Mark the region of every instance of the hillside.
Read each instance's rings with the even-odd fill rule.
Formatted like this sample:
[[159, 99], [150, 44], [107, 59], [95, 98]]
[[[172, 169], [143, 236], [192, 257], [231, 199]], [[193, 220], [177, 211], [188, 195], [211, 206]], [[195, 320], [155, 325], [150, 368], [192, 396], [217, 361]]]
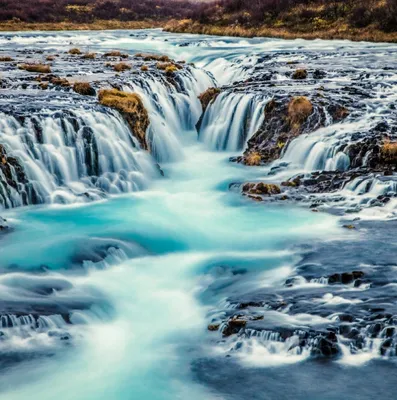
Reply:
[[347, 38], [355, 40], [397, 41], [397, 0], [363, 0], [359, 2], [352, 0], [254, 0], [250, 1], [240, 0], [217, 0], [211, 1], [173, 0], [40, 0], [33, 2], [29, 0], [0, 0], [0, 30], [53, 29], [106, 29], [164, 27], [169, 31], [239, 36], [273, 36], [287, 38], [301, 37], [312, 38]]

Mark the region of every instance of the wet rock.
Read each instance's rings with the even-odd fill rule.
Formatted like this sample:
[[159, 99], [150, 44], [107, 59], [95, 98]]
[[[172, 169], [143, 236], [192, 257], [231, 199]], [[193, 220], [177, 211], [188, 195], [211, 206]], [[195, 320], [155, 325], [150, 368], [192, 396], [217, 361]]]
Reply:
[[110, 90], [100, 90], [98, 99], [101, 105], [115, 109], [120, 112], [129, 125], [132, 132], [144, 149], [148, 150], [150, 149], [150, 145], [146, 137], [146, 132], [149, 125], [149, 115], [143, 104], [141, 97], [137, 94], [120, 91], [116, 89]]
[[292, 79], [298, 80], [302, 80], [307, 78], [308, 75], [307, 70], [303, 69], [297, 69], [292, 75]]

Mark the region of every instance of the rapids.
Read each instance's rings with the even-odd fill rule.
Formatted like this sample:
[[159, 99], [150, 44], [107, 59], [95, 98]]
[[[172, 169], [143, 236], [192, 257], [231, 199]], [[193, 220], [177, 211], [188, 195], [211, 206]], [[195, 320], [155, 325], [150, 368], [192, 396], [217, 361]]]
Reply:
[[[264, 332], [260, 338], [253, 332], [234, 366], [222, 364], [229, 347], [241, 345], [224, 341], [215, 344], [207, 329], [209, 321], [218, 319], [229, 306], [228, 298], [284, 282], [301, 258], [299, 247], [337, 237], [355, 240], [355, 234], [341, 229], [339, 220], [331, 215], [314, 213], [291, 205], [264, 205], [249, 201], [229, 189], [231, 183], [262, 179], [269, 171], [269, 167], [251, 168], [229, 162], [229, 158], [238, 154], [261, 124], [267, 96], [232, 92], [221, 95], [205, 114], [198, 135], [194, 129], [202, 111], [197, 96], [212, 84], [227, 85], [250, 76], [263, 53], [273, 54], [283, 61], [321, 51], [332, 61], [331, 54], [353, 53], [358, 57], [379, 57], [397, 46], [339, 41], [292, 41], [261, 39], [248, 40], [167, 34], [157, 30], [149, 31], [0, 33], [0, 49], [6, 51], [31, 48], [56, 51], [64, 48], [65, 42], [91, 52], [118, 48], [130, 53], [143, 52], [163, 53], [196, 65], [184, 78], [184, 92], [177, 92], [152, 79], [127, 83], [124, 88], [141, 94], [152, 121], [149, 134], [153, 140], [153, 155], [149, 156], [136, 145], [131, 146], [126, 124], [114, 113], [105, 114], [95, 109], [70, 107], [79, 124], [91, 127], [99, 144], [98, 180], [93, 182], [82, 165], [85, 154], [80, 142], [67, 143], [68, 129], [52, 111], [38, 122], [43, 125], [44, 143], [26, 142], [26, 128], [5, 116], [0, 116], [0, 138], [29, 165], [28, 177], [41, 200], [26, 202], [14, 192], [1, 215], [12, 225], [12, 231], [1, 238], [0, 298], [8, 312], [1, 318], [0, 355], [0, 398], [5, 400], [46, 399], [73, 400], [138, 399], [147, 400], [244, 398], [244, 390], [236, 388], [240, 373], [251, 385], [246, 398], [291, 398], [292, 390], [281, 397], [272, 376], [278, 373], [287, 381], [290, 367], [300, 394], [316, 369], [309, 363], [307, 375], [299, 382], [299, 364], [310, 357], [308, 353], [288, 354], [290, 342], [281, 343], [276, 335]], [[299, 138], [283, 157], [294, 164], [291, 169], [345, 168], [347, 161], [325, 143], [318, 156], [311, 154], [314, 143], [340, 140], [326, 129], [313, 138]], [[300, 324], [314, 327], [324, 323], [324, 318], [301, 313], [296, 317], [273, 315], [274, 323]], [[356, 357], [347, 351], [340, 362], [356, 366], [378, 357], [375, 350]], [[265, 389], [250, 375], [254, 371], [259, 380], [269, 372], [268, 397], [258, 395]], [[350, 300], [324, 296], [322, 304]], [[359, 191], [362, 183], [356, 182], [345, 190]], [[345, 375], [333, 366], [328, 369], [339, 377]], [[319, 399], [319, 392], [311, 392], [311, 398]], [[250, 121], [242, 127], [241, 119]], [[280, 70], [280, 81], [286, 78]], [[80, 201], [83, 192], [89, 193]]]

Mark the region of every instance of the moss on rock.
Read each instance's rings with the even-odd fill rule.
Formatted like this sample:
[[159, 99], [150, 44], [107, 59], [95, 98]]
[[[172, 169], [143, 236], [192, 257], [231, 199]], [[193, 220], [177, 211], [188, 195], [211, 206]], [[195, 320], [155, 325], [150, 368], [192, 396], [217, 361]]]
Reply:
[[141, 98], [138, 94], [125, 92], [115, 89], [106, 89], [99, 92], [98, 100], [103, 106], [112, 108], [120, 112], [123, 117], [129, 125], [133, 134], [138, 140], [142, 147], [147, 150], [151, 150], [146, 137], [146, 131], [150, 122], [148, 112], [144, 106]]

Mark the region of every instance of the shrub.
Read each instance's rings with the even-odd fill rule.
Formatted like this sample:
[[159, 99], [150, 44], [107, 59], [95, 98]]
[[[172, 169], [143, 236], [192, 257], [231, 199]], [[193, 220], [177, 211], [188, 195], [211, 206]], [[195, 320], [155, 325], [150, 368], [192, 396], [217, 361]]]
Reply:
[[19, 66], [19, 69], [25, 70], [29, 72], [44, 73], [51, 73], [51, 69], [49, 65], [41, 64], [23, 64]]
[[90, 52], [86, 53], [81, 57], [84, 59], [95, 59], [96, 57], [96, 53], [88, 53]]
[[141, 71], [146, 72], [149, 70], [148, 66], [144, 65], [141, 66]]
[[91, 85], [90, 83], [86, 82], [75, 82], [73, 86], [73, 90], [77, 93], [83, 95], [90, 96], [94, 96], [96, 95], [96, 91], [95, 90]]
[[169, 62], [160, 62], [156, 64], [156, 67], [157, 69], [165, 71], [166, 74], [171, 75], [180, 70], [183, 68], [182, 66], [175, 63]]
[[58, 77], [54, 77], [50, 80], [51, 84], [64, 87], [68, 87], [70, 86], [70, 82], [65, 78]]
[[292, 76], [292, 79], [298, 80], [302, 80], [307, 78], [307, 71], [304, 69], [299, 69], [295, 71]]
[[149, 54], [143, 53], [139, 53], [134, 56], [138, 58], [143, 58], [144, 61], [153, 61], [166, 62], [170, 62], [171, 60], [168, 56], [164, 55]]
[[248, 166], [259, 166], [261, 163], [261, 154], [258, 152], [254, 151], [249, 153], [244, 157], [244, 164]]
[[120, 51], [111, 51], [104, 54], [104, 57], [111, 57], [115, 58], [117, 57], [125, 59], [128, 58], [128, 54], [121, 53]]
[[57, 58], [55, 56], [51, 55], [50, 55], [46, 57], [46, 61], [50, 61], [50, 62], [55, 60]]
[[397, 142], [391, 142], [388, 138], [383, 144], [381, 148], [381, 159], [384, 164], [393, 165], [397, 165]]
[[69, 50], [68, 53], [72, 55], [81, 55], [82, 53], [80, 49], [76, 48], [73, 48]]
[[119, 63], [114, 65], [113, 64], [113, 69], [118, 72], [121, 72], [132, 69], [130, 68], [132, 67], [128, 64], [124, 63]]
[[11, 57], [7, 56], [0, 56], [0, 62], [11, 62], [15, 60]]
[[313, 105], [307, 97], [301, 96], [296, 97], [292, 98], [288, 106], [288, 118], [291, 126], [295, 126], [299, 125], [306, 121], [308, 117], [312, 114], [313, 110]]

